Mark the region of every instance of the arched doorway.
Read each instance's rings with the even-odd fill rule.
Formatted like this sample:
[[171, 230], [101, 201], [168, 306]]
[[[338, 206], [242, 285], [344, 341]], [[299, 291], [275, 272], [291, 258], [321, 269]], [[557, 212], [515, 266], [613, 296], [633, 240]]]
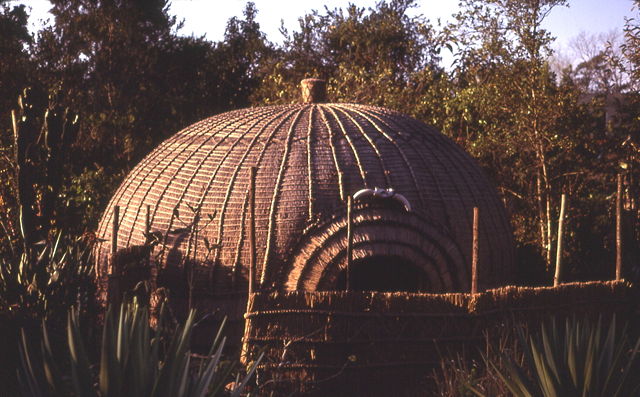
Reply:
[[[447, 229], [413, 212], [399, 211], [393, 208], [360, 207], [354, 211], [353, 224], [354, 236], [352, 256], [353, 260], [350, 289], [385, 291], [406, 291], [438, 293], [464, 291], [469, 289], [468, 266], [464, 256]], [[292, 253], [285, 275], [284, 284], [285, 290], [304, 290], [311, 291], [342, 290], [346, 288], [345, 274], [347, 249], [346, 216], [337, 214], [328, 221], [309, 227]]]
[[[376, 255], [378, 256], [367, 257], [355, 260], [352, 264], [349, 274], [349, 289], [355, 291], [404, 292], [426, 292], [431, 291], [427, 274], [418, 266], [399, 256], [387, 255]], [[340, 273], [336, 280], [335, 287], [338, 290], [346, 290], [347, 269], [343, 269]]]

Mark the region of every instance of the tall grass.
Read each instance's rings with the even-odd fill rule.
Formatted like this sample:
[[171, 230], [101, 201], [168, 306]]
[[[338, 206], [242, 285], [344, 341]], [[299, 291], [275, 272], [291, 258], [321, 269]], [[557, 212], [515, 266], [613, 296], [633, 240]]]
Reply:
[[502, 327], [494, 330], [492, 334], [485, 333], [486, 340], [484, 344], [486, 347], [484, 351], [470, 349], [463, 352], [440, 352], [440, 367], [435, 369], [432, 377], [433, 383], [433, 388], [428, 395], [443, 397], [475, 397], [474, 389], [479, 390], [492, 397], [512, 397], [507, 387], [502, 383], [492, 367], [487, 365], [488, 359], [500, 364], [503, 357], [510, 357], [517, 361], [521, 356], [521, 349], [518, 340], [513, 334], [513, 330], [508, 327]]

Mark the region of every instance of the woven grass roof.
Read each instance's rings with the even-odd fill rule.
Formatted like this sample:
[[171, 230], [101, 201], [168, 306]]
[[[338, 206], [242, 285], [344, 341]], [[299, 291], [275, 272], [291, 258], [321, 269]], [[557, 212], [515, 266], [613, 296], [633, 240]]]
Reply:
[[[495, 192], [473, 159], [458, 146], [433, 128], [400, 113], [383, 108], [351, 104], [307, 103], [244, 109], [213, 116], [187, 127], [162, 143], [134, 168], [111, 199], [98, 228], [98, 237], [106, 240], [97, 249], [101, 275], [106, 275], [114, 205], [120, 207], [118, 248], [143, 244], [147, 204], [151, 228], [164, 236], [167, 245], [156, 247], [154, 255], [164, 267], [181, 266], [187, 262], [214, 269], [212, 288], [221, 291], [230, 288], [229, 275], [235, 272], [246, 282], [249, 253], [248, 234], [248, 191], [250, 167], [257, 166], [256, 189], [256, 232], [258, 275], [266, 285], [282, 289], [331, 289], [331, 282], [345, 263], [346, 237], [346, 197], [366, 188], [393, 188], [411, 203], [412, 211], [356, 203], [354, 223], [354, 258], [372, 255], [391, 255], [405, 257], [425, 269], [433, 292], [468, 290], [472, 235], [472, 208], [480, 207], [480, 264], [479, 283], [482, 288], [501, 285], [511, 277], [513, 262], [512, 236], [505, 211]], [[211, 248], [217, 242], [221, 248]]]

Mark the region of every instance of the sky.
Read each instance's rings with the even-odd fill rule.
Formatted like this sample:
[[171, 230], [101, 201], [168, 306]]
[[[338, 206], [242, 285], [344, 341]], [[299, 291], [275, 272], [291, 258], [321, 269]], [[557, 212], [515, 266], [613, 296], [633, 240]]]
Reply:
[[[582, 31], [597, 32], [606, 32], [612, 29], [622, 29], [625, 16], [631, 17], [633, 0], [569, 0], [569, 7], [556, 7], [549, 16], [545, 26], [557, 37], [559, 42], [566, 43]], [[184, 32], [200, 34], [206, 33], [209, 39], [223, 37], [225, 20], [234, 15], [241, 15], [245, 2], [244, 0], [228, 0], [222, 5], [215, 6], [216, 0], [173, 0], [172, 8], [180, 17], [185, 18]], [[312, 0], [294, 1], [254, 0], [258, 11], [258, 21], [270, 40], [279, 41], [280, 20], [284, 20], [286, 27], [296, 28], [297, 18], [314, 9], [344, 7], [351, 2], [344, 0]], [[458, 0], [418, 0], [419, 7], [413, 12], [422, 14], [434, 22], [439, 18], [445, 22], [458, 8]], [[355, 0], [351, 3], [361, 7], [375, 7], [376, 0]]]
[[[558, 50], [568, 49], [572, 39], [582, 32], [586, 32], [590, 34], [605, 33], [613, 30], [622, 31], [626, 17], [632, 17], [635, 12], [632, 0], [569, 0], [569, 7], [556, 7], [545, 21], [544, 26], [557, 38], [555, 46]], [[241, 15], [247, 0], [172, 0], [170, 12], [185, 22], [180, 33], [184, 35], [205, 35], [208, 39], [216, 41], [222, 39], [228, 18]], [[279, 43], [283, 40], [279, 30], [282, 21], [289, 30], [297, 28], [297, 18], [314, 9], [323, 10], [325, 6], [330, 8], [345, 7], [350, 3], [366, 8], [375, 6], [376, 0], [253, 0], [258, 10], [257, 20], [270, 41]], [[445, 22], [457, 11], [459, 0], [417, 0], [418, 7], [412, 13], [425, 15], [434, 23], [439, 19]], [[47, 19], [48, 0], [26, 0], [21, 2], [32, 8], [32, 22], [34, 27], [42, 25], [38, 20]]]

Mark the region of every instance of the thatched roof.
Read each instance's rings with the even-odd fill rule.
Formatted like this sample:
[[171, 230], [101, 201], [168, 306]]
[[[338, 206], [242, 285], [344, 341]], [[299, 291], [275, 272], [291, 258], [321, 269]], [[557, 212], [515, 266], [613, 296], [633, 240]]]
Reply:
[[424, 268], [432, 292], [468, 290], [472, 231], [472, 208], [480, 207], [480, 287], [501, 285], [511, 276], [513, 261], [512, 236], [505, 211], [495, 192], [474, 160], [458, 146], [433, 128], [400, 113], [379, 107], [332, 103], [307, 103], [243, 109], [214, 116], [189, 126], [165, 141], [134, 168], [113, 196], [99, 225], [98, 236], [106, 240], [97, 250], [102, 275], [106, 274], [114, 205], [120, 207], [118, 248], [144, 243], [146, 208], [150, 206], [150, 228], [162, 235], [166, 246], [157, 246], [153, 255], [166, 267], [181, 266], [187, 262], [215, 268], [213, 288], [219, 290], [229, 288], [229, 274], [236, 272], [246, 280], [249, 253], [247, 208], [250, 167], [257, 166], [256, 189], [256, 231], [258, 276], [266, 285], [284, 289], [330, 289], [338, 270], [344, 266], [346, 243], [345, 203], [348, 196], [362, 189], [391, 188], [408, 200], [411, 210], [357, 203], [354, 218], [354, 258], [378, 255], [401, 257]]

